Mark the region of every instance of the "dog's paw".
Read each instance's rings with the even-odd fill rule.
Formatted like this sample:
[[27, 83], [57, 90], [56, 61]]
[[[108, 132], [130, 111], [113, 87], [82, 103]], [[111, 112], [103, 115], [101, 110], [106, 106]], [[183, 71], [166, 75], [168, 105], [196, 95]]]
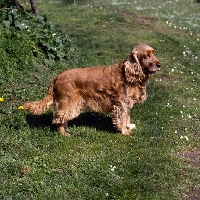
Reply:
[[71, 137], [71, 135], [69, 133], [65, 132], [60, 134], [63, 136], [66, 137]]
[[127, 129], [132, 130], [132, 129], [136, 129], [136, 125], [134, 124], [128, 124], [126, 125]]
[[67, 127], [67, 123], [63, 124], [58, 124], [57, 126], [58, 130], [61, 134], [62, 136], [66, 137], [70, 137], [71, 135], [67, 132], [65, 130]]
[[131, 134], [131, 130], [129, 129], [124, 129], [123, 131], [122, 129], [122, 134], [128, 136]]

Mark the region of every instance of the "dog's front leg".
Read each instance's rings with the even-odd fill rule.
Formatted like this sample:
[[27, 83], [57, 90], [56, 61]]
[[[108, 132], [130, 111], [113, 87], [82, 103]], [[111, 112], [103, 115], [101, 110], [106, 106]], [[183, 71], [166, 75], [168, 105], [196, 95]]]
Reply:
[[122, 134], [126, 135], [130, 135], [131, 133], [131, 129], [128, 129], [127, 126], [127, 115], [128, 117], [127, 109], [125, 108], [121, 105], [117, 106], [113, 106], [113, 113], [112, 113], [113, 115], [112, 122], [116, 129], [122, 133]]
[[126, 125], [127, 129], [131, 130], [136, 128], [136, 125], [135, 124], [131, 124], [130, 120], [131, 110], [130, 108], [126, 109], [128, 110], [127, 113], [126, 121]]

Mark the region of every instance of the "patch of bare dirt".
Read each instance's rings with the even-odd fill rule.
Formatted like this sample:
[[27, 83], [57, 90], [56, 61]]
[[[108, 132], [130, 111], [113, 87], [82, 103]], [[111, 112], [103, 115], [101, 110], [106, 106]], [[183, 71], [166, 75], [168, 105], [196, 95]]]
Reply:
[[198, 168], [200, 167], [200, 148], [195, 148], [197, 149], [193, 149], [183, 152], [177, 152], [176, 155], [183, 158], [184, 159], [184, 163], [187, 165], [189, 165], [193, 167]]
[[183, 194], [183, 197], [187, 200], [200, 200], [200, 187], [196, 187], [191, 189], [190, 190], [190, 191], [186, 193]]
[[147, 24], [151, 24], [156, 21], [157, 21], [157, 18], [150, 17], [144, 16], [134, 16], [133, 19], [134, 22], [138, 23]]
[[165, 76], [161, 77], [161, 80], [165, 82], [173, 81], [175, 83], [179, 83], [180, 81], [179, 76], [177, 75], [175, 76], [169, 76], [171, 77], [167, 76], [169, 77]]
[[131, 22], [129, 21], [134, 21], [135, 23], [144, 24], [151, 24], [156, 21], [157, 21], [157, 18], [153, 17], [145, 16], [138, 16], [134, 13], [126, 10], [127, 11], [119, 11], [119, 12], [123, 17], [124, 15], [125, 21]]
[[[187, 151], [181, 152], [176, 152], [176, 156], [183, 158], [183, 161], [185, 165], [193, 167], [196, 170], [200, 170], [200, 146], [199, 148], [191, 149]], [[182, 193], [183, 198], [187, 200], [200, 200], [200, 186], [192, 186], [194, 187], [188, 189], [190, 190], [186, 191], [188, 192]]]

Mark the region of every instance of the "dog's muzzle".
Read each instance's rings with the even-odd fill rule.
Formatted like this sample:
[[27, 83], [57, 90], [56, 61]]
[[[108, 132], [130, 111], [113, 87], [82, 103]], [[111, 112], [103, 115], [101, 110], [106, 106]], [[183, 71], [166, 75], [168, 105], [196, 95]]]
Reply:
[[159, 64], [156, 64], [157, 70], [159, 71], [161, 67], [161, 63], [157, 63]]

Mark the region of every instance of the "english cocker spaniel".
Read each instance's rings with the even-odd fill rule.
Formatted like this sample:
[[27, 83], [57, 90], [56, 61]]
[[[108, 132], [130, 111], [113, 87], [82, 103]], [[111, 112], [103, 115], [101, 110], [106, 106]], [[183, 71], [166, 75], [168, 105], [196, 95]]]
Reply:
[[107, 66], [84, 68], [75, 68], [67, 70], [59, 74], [51, 83], [47, 91], [47, 95], [43, 100], [25, 103], [23, 107], [33, 114], [38, 115], [44, 112], [53, 104], [55, 109], [54, 116], [52, 123], [57, 125], [59, 131], [65, 136], [69, 137], [70, 133], [66, 132], [68, 121], [78, 116], [83, 111], [108, 112], [112, 112], [112, 122], [116, 129], [125, 135], [129, 135], [131, 133], [131, 129], [135, 128], [135, 124], [130, 124], [130, 116], [132, 107], [146, 100], [146, 85], [149, 78], [161, 68], [161, 62], [156, 58], [154, 49], [148, 45], [144, 44], [138, 44], [131, 52], [126, 59], [118, 64]]

